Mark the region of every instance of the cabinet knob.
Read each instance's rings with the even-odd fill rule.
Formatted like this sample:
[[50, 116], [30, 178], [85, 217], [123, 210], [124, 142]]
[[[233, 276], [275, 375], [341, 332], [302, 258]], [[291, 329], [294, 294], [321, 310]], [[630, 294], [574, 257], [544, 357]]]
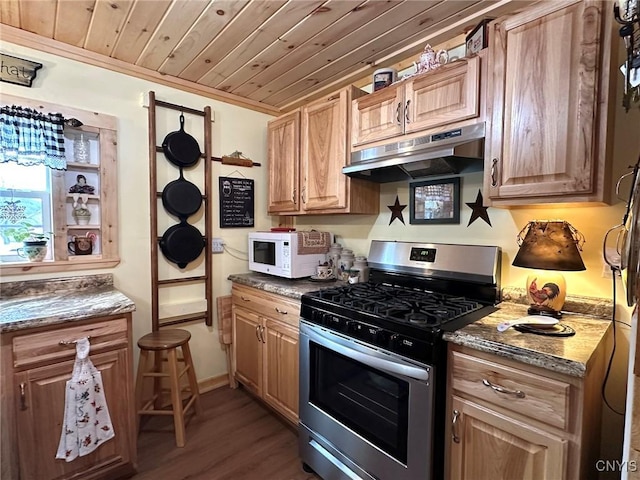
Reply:
[[509, 395], [513, 395], [519, 398], [525, 398], [525, 393], [520, 390], [514, 390], [501, 386], [497, 384], [492, 384], [487, 378], [482, 380], [483, 385], [491, 388], [495, 391], [501, 393]]
[[451, 437], [454, 443], [460, 443], [460, 435], [458, 435], [458, 418], [460, 418], [460, 411], [458, 410], [454, 410], [453, 413], [453, 418], [451, 421]]
[[497, 157], [492, 159], [491, 174], [491, 186], [496, 188], [497, 184], [497, 165], [498, 161]]

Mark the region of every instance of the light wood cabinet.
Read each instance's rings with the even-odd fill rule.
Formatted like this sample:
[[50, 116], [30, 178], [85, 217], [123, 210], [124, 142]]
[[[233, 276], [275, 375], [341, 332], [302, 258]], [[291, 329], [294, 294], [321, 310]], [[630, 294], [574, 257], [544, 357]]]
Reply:
[[284, 215], [346, 213], [375, 214], [379, 212], [379, 185], [359, 179], [352, 179], [342, 173], [342, 168], [349, 164], [350, 150], [348, 140], [350, 109], [351, 99], [363, 92], [350, 86], [327, 97], [313, 102], [270, 122], [268, 127], [269, 185], [269, 198], [268, 213]]
[[234, 284], [232, 288], [233, 346], [232, 366], [234, 378], [293, 424], [298, 424], [298, 342], [299, 332], [298, 327], [300, 302], [245, 286]]
[[501, 206], [556, 202], [609, 202], [610, 164], [607, 160], [607, 146], [611, 145], [611, 107], [616, 101], [613, 96], [612, 47], [611, 38], [612, 8], [609, 2], [583, 1], [565, 2], [544, 2], [521, 13], [496, 20], [490, 25], [488, 67], [489, 76], [487, 104], [489, 123], [485, 145], [485, 172], [484, 187], [486, 203]]
[[269, 180], [268, 191], [268, 213], [277, 213], [281, 214], [296, 213], [300, 211], [300, 196], [299, 192], [300, 180], [300, 163], [299, 159], [300, 151], [300, 111], [299, 109], [268, 122], [268, 176]]
[[352, 119], [351, 142], [353, 149], [373, 142], [431, 129], [454, 126], [459, 122], [480, 116], [480, 56], [473, 56], [444, 65], [434, 71], [412, 77], [400, 83], [382, 89], [369, 95], [355, 99], [352, 103]]
[[452, 402], [453, 412], [460, 424], [457, 434], [462, 441], [453, 445], [451, 451], [451, 469], [449, 478], [459, 480], [497, 480], [501, 479], [538, 480], [557, 480], [565, 478], [567, 441], [544, 430], [534, 428], [526, 422], [521, 422], [474, 402], [465, 400], [454, 396]]
[[449, 345], [447, 393], [447, 478], [454, 480], [509, 480], [514, 478], [537, 480], [579, 480], [598, 477], [595, 468], [599, 450], [602, 404], [598, 391], [604, 375], [605, 355], [602, 347], [595, 353], [583, 378], [573, 377], [459, 346]]
[[[129, 476], [135, 472], [136, 456], [136, 427], [133, 393], [131, 334], [131, 314], [75, 322], [69, 327], [42, 327], [14, 333], [2, 334], [2, 372], [3, 400], [2, 404], [3, 442], [2, 477], [46, 480], [79, 478], [88, 479], [110, 479]], [[72, 376], [76, 346], [71, 342], [85, 336], [91, 337], [91, 361], [101, 373], [106, 400], [115, 435], [91, 453], [69, 462], [55, 459], [63, 422], [66, 383]]]

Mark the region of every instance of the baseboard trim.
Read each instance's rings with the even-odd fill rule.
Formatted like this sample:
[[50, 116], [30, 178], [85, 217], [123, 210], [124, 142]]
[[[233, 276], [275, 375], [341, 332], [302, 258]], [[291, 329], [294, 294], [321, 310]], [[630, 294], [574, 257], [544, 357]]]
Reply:
[[227, 373], [205, 379], [198, 382], [199, 393], [202, 394], [216, 389], [225, 386], [229, 386], [229, 378]]

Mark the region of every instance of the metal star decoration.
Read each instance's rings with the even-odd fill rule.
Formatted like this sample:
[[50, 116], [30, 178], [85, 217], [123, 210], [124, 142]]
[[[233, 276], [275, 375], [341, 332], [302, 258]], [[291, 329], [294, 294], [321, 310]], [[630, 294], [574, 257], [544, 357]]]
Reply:
[[482, 194], [479, 189], [475, 202], [465, 204], [472, 209], [472, 213], [469, 221], [468, 226], [472, 223], [479, 218], [483, 219], [489, 226], [492, 226], [487, 212], [488, 207], [483, 207], [483, 199]]
[[399, 203], [399, 199], [397, 195], [395, 201], [394, 205], [388, 206], [392, 213], [390, 218], [389, 225], [397, 218], [404, 224], [405, 224], [403, 217], [402, 210], [408, 205], [402, 205]]

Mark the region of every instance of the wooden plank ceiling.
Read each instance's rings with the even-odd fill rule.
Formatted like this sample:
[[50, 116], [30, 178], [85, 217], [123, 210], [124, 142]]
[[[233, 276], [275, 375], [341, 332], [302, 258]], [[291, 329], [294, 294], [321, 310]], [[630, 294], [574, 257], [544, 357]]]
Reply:
[[[0, 23], [50, 40], [59, 55], [66, 51], [90, 54], [93, 63], [110, 68], [109, 64], [136, 66], [131, 71], [161, 74], [164, 79], [200, 87], [215, 97], [215, 92], [224, 92], [220, 99], [247, 100], [249, 108], [274, 112], [291, 110], [300, 104], [339, 88], [369, 78], [375, 69], [390, 66], [419, 55], [426, 43], [438, 44], [469, 31], [483, 18], [492, 18], [520, 8], [531, 2], [503, 0], [39, 0], [0, 0]], [[7, 36], [12, 29], [4, 28], [3, 37], [10, 42], [14, 36]]]

